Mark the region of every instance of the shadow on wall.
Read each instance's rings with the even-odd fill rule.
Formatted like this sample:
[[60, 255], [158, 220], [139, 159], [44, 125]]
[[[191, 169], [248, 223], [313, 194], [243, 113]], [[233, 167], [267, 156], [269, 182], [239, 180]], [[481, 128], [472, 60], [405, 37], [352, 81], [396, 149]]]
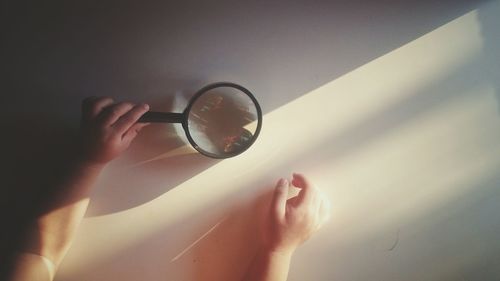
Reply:
[[[460, 269], [456, 268], [450, 268], [446, 277], [440, 280], [456, 280], [460, 277], [465, 280], [498, 280], [500, 277], [500, 268], [498, 265], [500, 261], [500, 246], [497, 242], [500, 231], [500, 220], [497, 215], [500, 211], [500, 190], [499, 192], [500, 180], [497, 171], [493, 171], [493, 174], [484, 177], [478, 180], [470, 190], [470, 193], [465, 194], [455, 201], [451, 202], [446, 206], [441, 207], [440, 212], [451, 217], [443, 219], [442, 224], [438, 222], [437, 225], [444, 225], [449, 229], [456, 231], [460, 238], [468, 244], [470, 250], [465, 263]], [[446, 244], [447, 238], [443, 237], [443, 242], [442, 246], [449, 250], [453, 250], [453, 242]], [[462, 254], [456, 253], [456, 257]], [[492, 241], [486, 244], [485, 241]], [[435, 262], [439, 262], [437, 258]]]
[[[368, 1], [327, 1], [276, 3], [262, 3], [251, 1], [240, 3], [219, 0], [210, 2], [198, 1], [112, 1], [108, 2], [84, 1], [69, 3], [61, 1], [57, 3], [5, 1], [0, 16], [5, 33], [1, 53], [8, 83], [1, 88], [12, 95], [5, 99], [12, 103], [30, 108], [45, 105], [57, 106], [70, 104], [86, 95], [109, 95], [126, 99], [149, 101], [180, 89], [192, 92], [207, 83], [222, 80], [233, 80], [247, 86], [262, 102], [264, 114], [428, 32], [473, 8], [481, 1], [467, 0], [419, 1], [410, 0]], [[69, 106], [65, 113], [76, 119]], [[42, 95], [38, 93], [39, 88], [48, 90]], [[15, 113], [15, 107], [6, 109]]]
[[500, 15], [500, 1], [495, 0], [479, 9], [478, 18], [481, 25], [481, 30], [483, 38], [484, 47], [483, 52], [483, 62], [486, 67], [485, 72], [496, 93], [499, 115], [500, 113], [500, 30], [498, 27], [498, 19]]

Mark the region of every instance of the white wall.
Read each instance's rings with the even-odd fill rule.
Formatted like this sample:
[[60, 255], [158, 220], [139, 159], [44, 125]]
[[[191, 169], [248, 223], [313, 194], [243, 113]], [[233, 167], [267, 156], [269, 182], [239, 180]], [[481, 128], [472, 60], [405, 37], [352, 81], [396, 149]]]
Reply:
[[376, 1], [326, 1], [277, 3], [183, 2], [141, 3], [71, 3], [23, 5], [7, 3], [3, 12], [7, 39], [2, 52], [6, 73], [2, 98], [7, 126], [13, 130], [11, 161], [30, 158], [22, 143], [36, 143], [35, 137], [20, 143], [15, 138], [24, 136], [18, 122], [33, 122], [39, 140], [49, 142], [55, 138], [49, 133], [77, 126], [79, 101], [86, 95], [110, 95], [116, 98], [150, 102], [156, 110], [180, 110], [193, 92], [208, 82], [227, 80], [243, 84], [256, 94], [265, 112], [262, 135], [251, 149], [236, 158], [218, 161], [195, 154], [171, 154], [185, 145], [172, 126], [155, 125], [148, 127], [123, 157], [111, 165], [101, 177], [82, 228], [59, 273], [58, 280], [238, 280], [254, 250], [258, 212], [276, 179], [298, 170], [310, 175], [329, 197], [334, 207], [330, 223], [298, 251], [294, 258], [289, 280], [498, 280], [500, 249], [499, 189], [500, 145], [499, 92], [500, 70], [499, 1]]

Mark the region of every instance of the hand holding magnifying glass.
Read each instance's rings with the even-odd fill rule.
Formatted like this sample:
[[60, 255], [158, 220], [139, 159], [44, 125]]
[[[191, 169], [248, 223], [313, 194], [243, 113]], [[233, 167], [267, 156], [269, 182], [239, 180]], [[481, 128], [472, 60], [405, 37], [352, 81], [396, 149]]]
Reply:
[[139, 122], [181, 123], [183, 128], [190, 143], [195, 149], [204, 155], [214, 158], [227, 158], [235, 156], [243, 152], [251, 146], [259, 135], [262, 124], [262, 114], [260, 106], [254, 96], [245, 87], [229, 82], [220, 82], [206, 86], [198, 91], [190, 101], [186, 109], [181, 113], [155, 112], [149, 111], [140, 118]]

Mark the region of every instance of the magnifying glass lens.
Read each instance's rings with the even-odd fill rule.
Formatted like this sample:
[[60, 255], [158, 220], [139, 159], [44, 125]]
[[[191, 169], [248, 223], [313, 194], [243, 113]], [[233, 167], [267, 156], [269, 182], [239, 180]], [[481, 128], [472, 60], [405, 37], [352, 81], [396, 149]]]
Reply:
[[187, 121], [189, 134], [198, 147], [208, 153], [222, 157], [227, 155], [240, 153], [249, 147], [253, 142], [258, 125], [258, 111], [257, 106], [251, 98], [247, 94], [236, 88], [230, 87], [216, 87], [205, 92], [198, 97], [193, 103], [189, 112]]

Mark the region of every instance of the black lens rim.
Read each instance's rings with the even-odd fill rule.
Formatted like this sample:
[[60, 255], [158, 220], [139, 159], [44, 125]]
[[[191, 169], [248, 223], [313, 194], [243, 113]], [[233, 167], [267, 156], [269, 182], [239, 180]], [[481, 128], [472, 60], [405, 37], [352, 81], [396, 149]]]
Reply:
[[[183, 113], [183, 120], [182, 125], [185, 132], [187, 138], [191, 145], [199, 152], [203, 155], [213, 158], [217, 159], [221, 159], [230, 158], [238, 155], [242, 153], [252, 146], [256, 140], [260, 133], [262, 126], [263, 117], [261, 108], [257, 100], [254, 96], [249, 90], [238, 84], [230, 82], [217, 82], [208, 85], [202, 88], [195, 93], [191, 100], [186, 108]], [[256, 130], [252, 138], [246, 147], [240, 151], [225, 154], [221, 155], [209, 152], [201, 148], [194, 140], [191, 135], [189, 131], [188, 121], [189, 113], [193, 105], [200, 96], [209, 91], [215, 88], [219, 88], [220, 87], [228, 87], [237, 89], [244, 93], [251, 99], [255, 106], [257, 111], [257, 115], [258, 121]]]

